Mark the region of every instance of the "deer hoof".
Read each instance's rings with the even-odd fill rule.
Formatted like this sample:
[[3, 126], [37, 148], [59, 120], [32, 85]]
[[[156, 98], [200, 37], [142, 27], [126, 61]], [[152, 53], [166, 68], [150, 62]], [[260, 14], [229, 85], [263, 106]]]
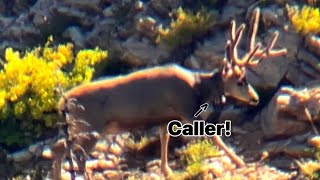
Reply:
[[166, 177], [171, 177], [171, 176], [173, 173], [171, 169], [168, 165], [166, 165], [162, 167], [161, 170], [164, 174]]

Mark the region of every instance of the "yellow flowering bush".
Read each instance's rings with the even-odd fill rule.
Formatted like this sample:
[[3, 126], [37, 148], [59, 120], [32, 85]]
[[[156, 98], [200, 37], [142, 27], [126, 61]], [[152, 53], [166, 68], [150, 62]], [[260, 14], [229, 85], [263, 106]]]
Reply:
[[194, 38], [197, 38], [201, 36], [209, 30], [213, 23], [213, 15], [207, 11], [203, 9], [196, 13], [189, 12], [184, 10], [181, 7], [176, 10], [176, 19], [171, 21], [170, 27], [164, 29], [161, 25], [158, 29], [158, 35], [156, 41], [157, 43], [164, 44], [169, 50], [173, 50], [179, 46], [184, 46], [190, 44]]
[[40, 120], [44, 121], [45, 126], [50, 127], [58, 119], [53, 113], [57, 102], [61, 94], [57, 93], [57, 89], [64, 91], [82, 83], [88, 82], [91, 80], [94, 70], [94, 65], [107, 58], [107, 52], [97, 48], [81, 50], [75, 55], [73, 51], [73, 45], [69, 43], [56, 46], [56, 47], [51, 46], [53, 38], [49, 38], [47, 43], [42, 49], [41, 47], [26, 51], [22, 56], [18, 51], [14, 51], [11, 47], [5, 50], [5, 60], [3, 64], [3, 68], [0, 67], [0, 122], [6, 121], [17, 120], [33, 129], [34, 120]]
[[320, 13], [319, 8], [312, 7], [310, 6], [304, 5], [301, 10], [296, 7], [290, 7], [289, 10], [289, 14], [290, 20], [294, 27], [296, 31], [305, 35], [312, 33], [314, 33], [318, 34], [320, 31]]
[[177, 179], [191, 179], [199, 175], [200, 175], [208, 169], [207, 163], [205, 161], [206, 159], [220, 155], [217, 147], [211, 140], [207, 139], [201, 139], [203, 140], [198, 140], [188, 143], [188, 145], [184, 148], [182, 150], [178, 150], [179, 156], [180, 154], [181, 159], [186, 165], [185, 171], [179, 172], [180, 173], [175, 173], [175, 177], [177, 177]]

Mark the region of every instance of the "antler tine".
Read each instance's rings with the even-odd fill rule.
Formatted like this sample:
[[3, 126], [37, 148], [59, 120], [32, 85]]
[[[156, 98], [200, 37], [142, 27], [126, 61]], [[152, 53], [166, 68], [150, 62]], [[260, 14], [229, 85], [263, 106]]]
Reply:
[[279, 32], [277, 31], [275, 31], [273, 35], [272, 41], [271, 42], [267, 48], [267, 56], [273, 57], [285, 55], [287, 53], [287, 49], [286, 48], [278, 50], [272, 50], [279, 36]]
[[245, 28], [245, 24], [242, 24], [237, 30], [235, 34], [235, 38], [233, 39], [232, 40], [235, 48], [236, 48], [242, 36], [243, 32]]
[[244, 66], [246, 62], [240, 59], [239, 60], [237, 49], [239, 43], [242, 36], [243, 32], [245, 28], [245, 24], [242, 24], [237, 30], [235, 34], [235, 35], [234, 39], [231, 39], [230, 48], [230, 53], [231, 59], [234, 63], [235, 64], [239, 66]]
[[[250, 28], [249, 33], [250, 33], [248, 41], [249, 50], [249, 54], [246, 60], [247, 63], [252, 66], [256, 66], [261, 60], [265, 58], [268, 50], [267, 49], [261, 50], [260, 48], [262, 47], [261, 43], [257, 43], [259, 44], [255, 45], [256, 36], [259, 24], [260, 14], [260, 8], [258, 7], [253, 11], [253, 15], [251, 17], [250, 24]], [[274, 46], [275, 41], [271, 43], [269, 47], [272, 46]], [[258, 58], [258, 60], [254, 60], [254, 56]]]
[[231, 57], [232, 50], [231, 49], [231, 40], [228, 40], [226, 44], [225, 50], [226, 48], [224, 61], [223, 64], [224, 62], [224, 67], [222, 73], [225, 77], [229, 77], [233, 74], [229, 74], [232, 72], [230, 70], [232, 66], [231, 63], [232, 62]]
[[236, 31], [236, 24], [235, 20], [232, 20], [230, 24], [231, 28], [230, 26], [230, 39], [232, 43], [238, 43], [239, 41], [239, 39], [241, 39], [243, 31], [245, 28], [245, 24], [242, 24]]
[[224, 60], [228, 62], [231, 62], [231, 42], [229, 39], [226, 44], [225, 51], [226, 49], [225, 54], [225, 59]]
[[286, 48], [278, 50], [273, 50], [273, 48], [279, 36], [279, 32], [278, 31], [274, 31], [272, 39], [269, 45], [263, 50], [258, 51], [255, 53], [255, 57], [259, 58], [259, 60], [250, 60], [249, 64], [251, 65], [255, 65], [257, 64], [263, 59], [267, 57], [276, 57], [284, 55], [287, 53], [287, 49]]
[[262, 49], [261, 43], [255, 44], [258, 28], [260, 16], [260, 8], [256, 8], [253, 12], [250, 21], [249, 33], [248, 42], [248, 52], [242, 57], [244, 58], [239, 58], [238, 55], [237, 48], [245, 28], [245, 24], [243, 24], [238, 28], [236, 28], [236, 23], [233, 19], [231, 22], [230, 33], [230, 39], [227, 44], [226, 49], [226, 59], [234, 66], [244, 67], [246, 65], [255, 66], [262, 60], [267, 57], [274, 57], [283, 55], [287, 53], [287, 49], [273, 50], [273, 48], [279, 36], [279, 32], [276, 31], [273, 35], [272, 41], [270, 43], [267, 47]]
[[253, 14], [250, 20], [249, 33], [250, 33], [248, 41], [249, 51], [250, 52], [251, 52], [256, 48], [255, 45], [255, 41], [258, 28], [260, 16], [260, 8], [256, 8], [253, 12]]
[[[287, 53], [287, 49], [273, 50], [272, 50], [279, 36], [279, 32], [278, 31], [274, 32], [272, 39], [270, 43], [266, 48], [262, 49], [260, 49], [262, 45], [256, 45], [255, 47], [254, 43], [255, 45], [256, 34], [258, 29], [260, 14], [260, 8], [256, 8], [253, 13], [250, 23], [250, 31], [248, 31], [252, 34], [249, 36], [249, 50], [250, 54], [247, 60], [248, 64], [252, 66], [256, 66], [259, 62], [267, 57], [275, 57], [284, 55]], [[259, 58], [257, 59], [259, 60], [254, 60], [253, 57]]]
[[267, 48], [267, 53], [269, 53], [274, 46], [276, 41], [277, 41], [277, 40], [279, 36], [279, 32], [277, 31], [276, 30], [273, 34], [273, 37], [268, 47]]
[[230, 38], [232, 42], [235, 38], [236, 34], [236, 29], [235, 31], [236, 27], [236, 23], [233, 19], [230, 23]]
[[261, 58], [258, 60], [253, 60], [253, 59], [258, 51], [261, 47], [261, 43], [258, 43], [255, 47], [252, 52], [247, 54], [243, 59], [244, 59], [244, 61], [250, 65], [255, 66], [263, 59]]
[[[263, 50], [259, 49], [263, 46], [259, 42], [256, 46], [255, 44], [257, 31], [258, 30], [260, 15], [260, 8], [258, 7], [253, 11], [253, 15], [251, 16], [250, 23], [250, 27], [249, 32], [250, 34], [248, 40], [249, 51], [248, 55], [244, 58], [248, 64], [252, 66], [255, 66], [264, 58], [263, 54], [265, 54], [265, 50]], [[258, 60], [254, 60], [254, 57], [257, 57], [257, 55], [259, 59]]]

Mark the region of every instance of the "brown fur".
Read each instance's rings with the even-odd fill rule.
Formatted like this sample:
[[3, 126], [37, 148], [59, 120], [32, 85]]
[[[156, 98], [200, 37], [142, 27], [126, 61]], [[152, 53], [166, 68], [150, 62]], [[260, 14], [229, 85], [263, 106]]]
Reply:
[[219, 99], [223, 94], [223, 90], [222, 79], [220, 83], [218, 78], [212, 78], [212, 73], [203, 74], [190, 71], [175, 65], [169, 65], [165, 66], [152, 68], [135, 72], [126, 76], [122, 76], [98, 81], [80, 86], [68, 91], [65, 95], [64, 99], [76, 99], [78, 104], [83, 106], [84, 110], [77, 108], [73, 108], [61, 98], [58, 108], [60, 110], [67, 108], [70, 115], [79, 120], [83, 120], [87, 122], [91, 125], [90, 130], [94, 130], [100, 133], [111, 133], [109, 129], [129, 130], [137, 127], [153, 125], [159, 125], [168, 122], [173, 119], [193, 120], [193, 115], [202, 103], [207, 102], [210, 98]]

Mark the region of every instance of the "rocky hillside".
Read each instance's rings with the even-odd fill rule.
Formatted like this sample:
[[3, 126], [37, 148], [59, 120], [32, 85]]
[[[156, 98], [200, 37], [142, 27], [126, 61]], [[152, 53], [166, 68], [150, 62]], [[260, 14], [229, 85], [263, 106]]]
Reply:
[[[224, 140], [249, 164], [244, 168], [237, 169], [226, 155], [205, 158], [208, 169], [195, 176], [209, 179], [213, 177], [222, 179], [240, 175], [246, 177], [267, 178], [318, 177], [316, 173], [319, 169], [319, 144], [318, 131], [320, 116], [320, 93], [319, 89], [320, 77], [320, 3], [314, 0], [273, 0], [267, 1], [245, 0], [201, 0], [197, 1], [187, 0], [69, 0], [2, 0], [0, 4], [0, 57], [4, 59], [5, 49], [9, 47], [22, 52], [45, 44], [49, 36], [53, 35], [56, 44], [72, 42], [77, 52], [81, 49], [98, 47], [108, 51], [108, 63], [97, 69], [94, 78], [110, 75], [127, 73], [141, 68], [169, 63], [176, 63], [191, 69], [211, 70], [215, 68], [222, 69], [226, 44], [229, 37], [231, 19], [236, 21], [238, 26], [242, 23], [246, 24], [243, 37], [238, 46], [238, 52], [241, 56], [249, 50], [246, 40], [250, 38], [250, 22], [254, 9], [260, 8], [259, 27], [255, 40], [261, 42], [263, 47], [268, 46], [273, 39], [274, 31], [278, 32], [278, 39], [274, 45], [275, 49], [287, 49], [286, 55], [263, 59], [258, 65], [247, 68], [245, 76], [247, 80], [256, 90], [260, 97], [260, 103], [253, 107], [230, 100], [219, 112], [219, 118], [210, 119], [215, 122], [231, 119], [235, 136]], [[159, 152], [150, 150], [160, 145], [155, 140], [143, 149], [133, 153], [148, 153], [148, 158], [135, 162], [131, 159], [132, 155], [129, 150], [129, 158], [116, 150], [112, 152], [125, 159], [127, 168], [109, 166], [109, 161], [97, 162], [102, 157], [94, 153], [92, 157], [91, 170], [97, 179], [109, 178], [111, 169], [115, 179], [124, 176], [130, 179], [152, 178], [157, 179], [163, 178], [156, 163], [150, 160], [159, 158]], [[32, 159], [34, 155], [42, 156], [44, 146], [53, 142], [47, 139], [45, 143], [38, 143], [14, 153], [8, 153], [7, 149], [1, 148], [0, 163], [0, 177], [10, 177], [20, 174], [24, 176], [41, 177], [46, 176], [39, 171], [50, 171], [50, 165], [41, 166], [44, 160]], [[179, 161], [180, 156], [173, 144], [170, 149], [172, 166], [174, 170], [186, 169], [184, 162]], [[178, 140], [175, 145], [186, 146], [185, 140]], [[104, 148], [100, 153], [105, 157], [109, 149]], [[63, 171], [67, 173], [71, 169], [65, 165]], [[35, 165], [36, 169], [30, 168], [31, 164]], [[286, 173], [278, 172], [283, 169]], [[149, 139], [152, 133], [148, 132]]]

